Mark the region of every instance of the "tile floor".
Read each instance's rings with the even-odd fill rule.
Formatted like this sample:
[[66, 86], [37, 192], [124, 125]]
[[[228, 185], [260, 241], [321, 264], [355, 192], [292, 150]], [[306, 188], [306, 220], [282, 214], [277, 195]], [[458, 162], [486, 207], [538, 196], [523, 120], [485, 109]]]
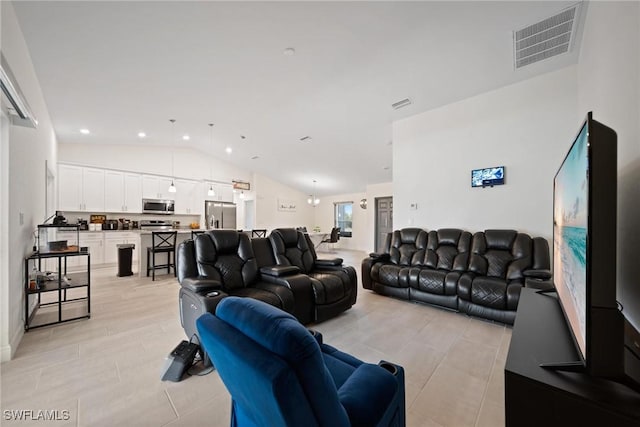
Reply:
[[[2, 425], [110, 426], [229, 426], [230, 398], [216, 373], [190, 377], [178, 383], [160, 381], [160, 374], [166, 356], [185, 336], [180, 324], [177, 299], [179, 285], [173, 277], [164, 275], [154, 282], [136, 277], [117, 278], [114, 267], [92, 270], [92, 318], [26, 332], [13, 360], [0, 365]], [[312, 326], [323, 333], [326, 342], [363, 360], [375, 363], [383, 359], [403, 365], [406, 373], [407, 426], [504, 426], [504, 386], [503, 371], [511, 334], [511, 328], [425, 305], [396, 300], [363, 290], [359, 283], [358, 302], [352, 309], [334, 319]], [[8, 421], [6, 410], [33, 410], [34, 418], [39, 410], [58, 411], [58, 421]], [[342, 257], [360, 273], [360, 262], [366, 253], [355, 251], [338, 251], [337, 255]]]

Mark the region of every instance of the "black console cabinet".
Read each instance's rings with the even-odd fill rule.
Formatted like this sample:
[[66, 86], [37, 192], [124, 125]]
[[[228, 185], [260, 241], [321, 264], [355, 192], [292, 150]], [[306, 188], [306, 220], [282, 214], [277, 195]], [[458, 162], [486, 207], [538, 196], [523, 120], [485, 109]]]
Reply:
[[584, 374], [549, 370], [539, 367], [539, 363], [549, 363], [579, 360], [558, 301], [554, 294], [546, 295], [537, 294], [533, 289], [524, 288], [521, 295], [505, 368], [505, 413], [507, 426], [589, 426], [593, 425], [610, 426], [640, 426], [640, 394], [622, 384]]

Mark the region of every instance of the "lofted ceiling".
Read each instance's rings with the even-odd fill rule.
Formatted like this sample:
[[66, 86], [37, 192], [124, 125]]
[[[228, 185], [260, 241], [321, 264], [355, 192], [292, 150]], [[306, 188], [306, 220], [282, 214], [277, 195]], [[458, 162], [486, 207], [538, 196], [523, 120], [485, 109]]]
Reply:
[[[317, 179], [317, 195], [364, 192], [366, 185], [392, 181], [392, 122], [409, 116], [576, 63], [579, 50], [514, 70], [512, 32], [559, 12], [575, 2], [363, 2], [205, 2], [26, 1], [13, 3], [60, 143], [166, 145], [189, 146], [308, 193]], [[407, 97], [413, 103], [397, 111], [390, 105]], [[176, 118], [175, 133], [167, 119]], [[80, 134], [80, 128], [90, 129], [91, 135]], [[287, 47], [296, 50], [294, 55], [284, 54]], [[148, 135], [143, 140], [136, 135], [142, 130]], [[212, 145], [209, 123], [214, 123]], [[225, 153], [226, 146], [233, 149], [231, 156]], [[189, 133], [188, 142], [178, 137]], [[299, 141], [309, 135], [312, 142]]]

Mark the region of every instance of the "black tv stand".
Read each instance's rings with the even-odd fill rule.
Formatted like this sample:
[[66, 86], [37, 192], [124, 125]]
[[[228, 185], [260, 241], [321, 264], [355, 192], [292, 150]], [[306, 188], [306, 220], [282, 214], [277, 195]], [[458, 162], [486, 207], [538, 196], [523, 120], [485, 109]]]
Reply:
[[592, 376], [585, 373], [547, 369], [539, 365], [559, 360], [579, 360], [578, 356], [560, 306], [555, 298], [547, 298], [536, 293], [535, 289], [523, 288], [520, 299], [505, 369], [505, 420], [507, 426], [582, 425], [640, 426], [640, 393], [618, 382]]

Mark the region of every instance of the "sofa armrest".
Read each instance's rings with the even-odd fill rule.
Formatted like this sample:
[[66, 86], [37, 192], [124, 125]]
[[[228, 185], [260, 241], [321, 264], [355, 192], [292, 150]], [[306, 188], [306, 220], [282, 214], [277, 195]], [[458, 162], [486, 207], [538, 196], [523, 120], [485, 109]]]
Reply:
[[389, 261], [390, 259], [390, 254], [386, 253], [379, 253], [373, 252], [369, 254], [369, 257], [375, 259], [375, 260], [380, 262]]
[[292, 314], [303, 324], [308, 324], [315, 320], [315, 302], [313, 288], [309, 276], [302, 274], [292, 274], [280, 276], [273, 276], [266, 274], [261, 274], [261, 281], [287, 287], [292, 291], [295, 301], [295, 305]]
[[260, 268], [260, 273], [264, 275], [276, 277], [280, 277], [295, 274], [300, 273], [300, 269], [296, 266], [275, 265], [273, 266], [266, 266]]
[[352, 425], [377, 425], [386, 412], [388, 406], [393, 400], [399, 386], [395, 377], [385, 369], [376, 365], [363, 363], [351, 374], [338, 391], [338, 398], [345, 409]]
[[527, 269], [529, 270], [524, 270], [523, 273], [524, 277], [529, 278], [533, 278], [537, 279], [546, 280], [550, 279], [552, 276], [551, 271], [547, 269]]
[[342, 258], [333, 258], [331, 259], [316, 259], [315, 261], [315, 265], [319, 267], [332, 266], [340, 266], [344, 263]]
[[191, 291], [198, 293], [206, 291], [222, 289], [222, 284], [217, 280], [196, 276], [198, 277], [187, 277], [182, 280], [181, 286]]

